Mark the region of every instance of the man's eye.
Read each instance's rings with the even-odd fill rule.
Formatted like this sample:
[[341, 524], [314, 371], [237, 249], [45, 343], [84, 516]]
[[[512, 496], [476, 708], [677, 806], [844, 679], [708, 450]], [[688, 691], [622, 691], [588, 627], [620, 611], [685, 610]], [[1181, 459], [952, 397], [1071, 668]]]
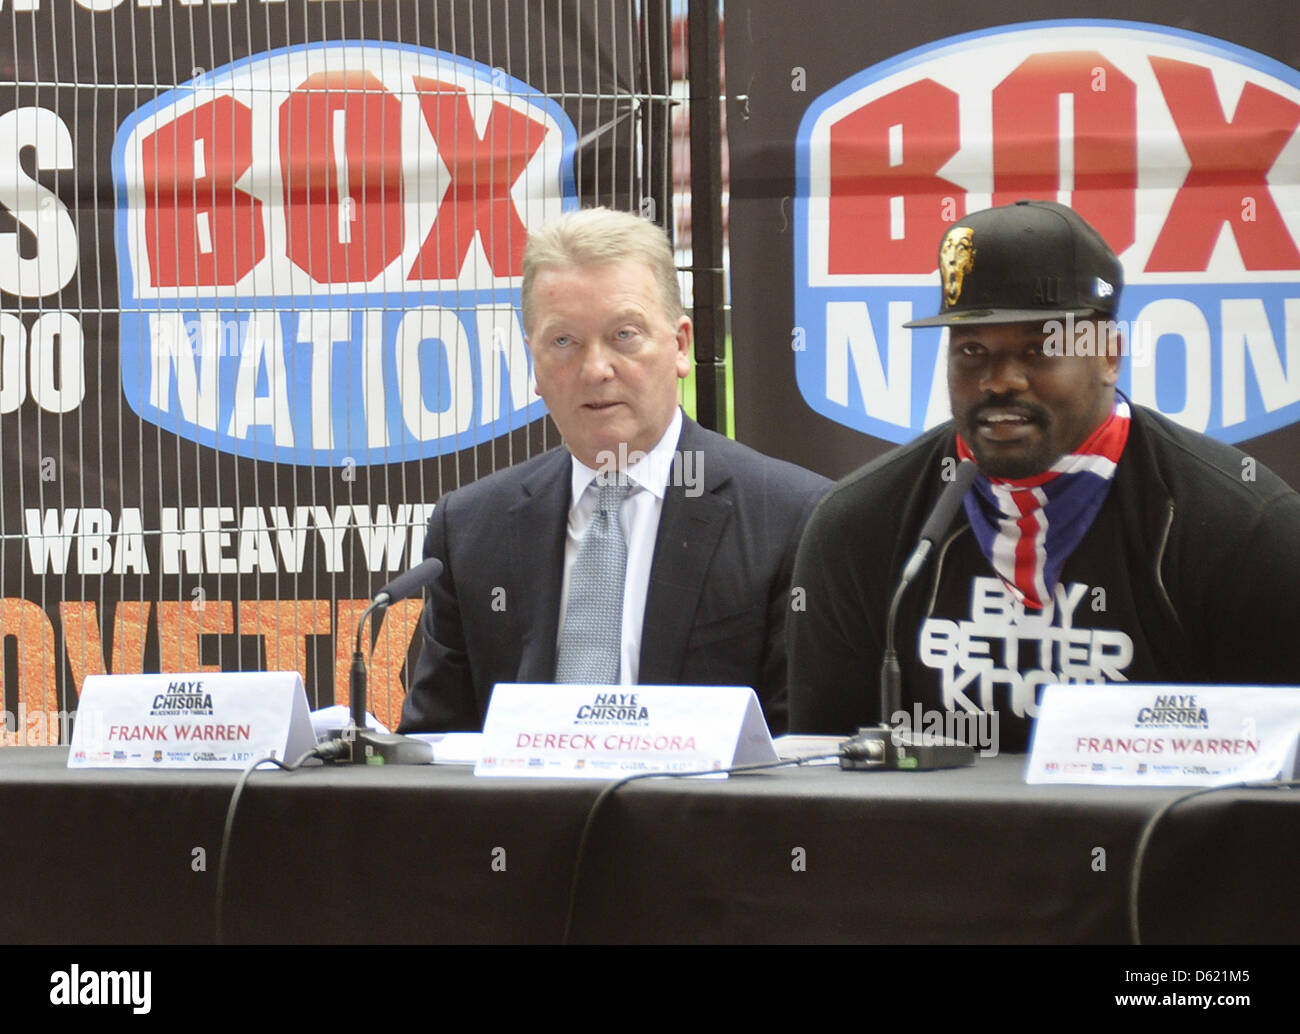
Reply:
[[615, 340], [625, 341], [633, 339], [637, 334], [635, 328], [625, 327], [615, 332]]
[[556, 347], [565, 348], [572, 344], [572, 339], [566, 335], [559, 335], [553, 338], [553, 343]]
[[984, 349], [980, 345], [973, 343], [966, 343], [958, 346], [958, 351], [960, 355], [970, 358], [978, 358], [984, 354]]

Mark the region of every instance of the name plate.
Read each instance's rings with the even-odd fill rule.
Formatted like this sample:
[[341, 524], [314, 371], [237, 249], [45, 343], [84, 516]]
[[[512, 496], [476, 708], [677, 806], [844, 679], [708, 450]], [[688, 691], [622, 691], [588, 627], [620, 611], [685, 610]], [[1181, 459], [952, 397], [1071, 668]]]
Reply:
[[1079, 783], [1113, 785], [1197, 786], [1291, 777], [1295, 767], [1297, 742], [1300, 738], [1300, 688], [1280, 687], [1111, 684], [1097, 685], [1053, 685], [1045, 688], [1036, 722], [1026, 776], [1027, 783]]
[[68, 768], [196, 768], [241, 769], [258, 756], [293, 761], [315, 746], [304, 687], [298, 672], [242, 673], [205, 672], [196, 674], [94, 675], [84, 679], [68, 760]]
[[674, 686], [604, 686], [561, 684], [498, 684], [494, 689], [483, 729], [482, 753], [474, 774], [488, 776], [616, 779], [641, 772], [713, 771], [741, 764], [775, 761], [777, 757], [756, 696], [750, 687]]

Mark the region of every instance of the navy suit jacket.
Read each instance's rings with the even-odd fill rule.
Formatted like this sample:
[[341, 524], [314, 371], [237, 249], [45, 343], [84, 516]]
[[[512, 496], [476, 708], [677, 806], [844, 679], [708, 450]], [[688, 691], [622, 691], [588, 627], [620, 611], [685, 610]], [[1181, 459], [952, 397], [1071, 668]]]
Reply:
[[[763, 455], [684, 419], [677, 450], [695, 456], [690, 485], [668, 485], [660, 517], [643, 620], [638, 679], [641, 684], [749, 685], [755, 689], [774, 734], [786, 731], [787, 683], [784, 625], [791, 603], [791, 573], [803, 525], [831, 482], [802, 468]], [[431, 517], [423, 555], [442, 559], [444, 570], [432, 587], [420, 623], [422, 649], [403, 709], [400, 732], [481, 730], [493, 686], [500, 682], [553, 682], [570, 492], [570, 452], [560, 447], [443, 496]]]

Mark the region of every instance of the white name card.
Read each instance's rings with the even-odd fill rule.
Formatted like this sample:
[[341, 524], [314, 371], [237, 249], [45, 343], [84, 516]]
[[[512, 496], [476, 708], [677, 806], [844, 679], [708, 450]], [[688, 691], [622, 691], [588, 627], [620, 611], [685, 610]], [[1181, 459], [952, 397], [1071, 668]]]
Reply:
[[1025, 778], [1027, 783], [1081, 783], [1111, 785], [1215, 785], [1290, 776], [1295, 768], [1297, 742], [1300, 738], [1300, 687], [1273, 687], [1111, 684], [1097, 685], [1051, 685], [1043, 691]]
[[616, 779], [642, 772], [714, 771], [737, 765], [778, 760], [756, 696], [750, 687], [674, 686], [614, 686], [555, 684], [498, 684], [494, 689], [483, 729], [482, 753], [474, 774], [488, 776]]
[[241, 769], [257, 757], [268, 756], [292, 762], [315, 746], [304, 687], [298, 672], [240, 673], [206, 672], [191, 674], [95, 675], [84, 679], [68, 760], [68, 768], [198, 768]]

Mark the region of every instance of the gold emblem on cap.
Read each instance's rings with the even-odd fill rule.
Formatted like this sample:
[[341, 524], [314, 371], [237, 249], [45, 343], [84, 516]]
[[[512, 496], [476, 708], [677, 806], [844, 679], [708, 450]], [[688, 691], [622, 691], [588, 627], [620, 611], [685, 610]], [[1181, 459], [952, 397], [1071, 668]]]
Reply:
[[939, 256], [945, 308], [949, 308], [956, 304], [960, 297], [965, 276], [972, 271], [976, 254], [973, 244], [973, 229], [961, 226], [954, 226], [946, 234], [941, 246]]

